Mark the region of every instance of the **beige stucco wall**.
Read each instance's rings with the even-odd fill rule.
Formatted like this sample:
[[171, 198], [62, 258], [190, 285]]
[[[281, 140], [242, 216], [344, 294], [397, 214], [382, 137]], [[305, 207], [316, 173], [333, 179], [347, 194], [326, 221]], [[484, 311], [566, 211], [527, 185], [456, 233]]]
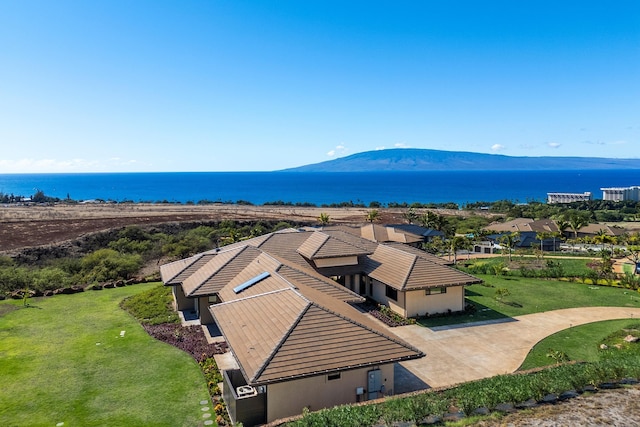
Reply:
[[348, 256], [346, 257], [322, 258], [313, 260], [317, 268], [330, 267], [350, 265], [358, 265], [358, 256]]
[[[370, 367], [342, 372], [340, 379], [328, 381], [327, 375], [323, 375], [267, 385], [267, 422], [286, 417], [302, 414], [303, 408], [307, 407], [312, 411], [343, 404], [357, 402], [356, 388], [363, 387], [366, 392], [360, 397], [361, 401], [367, 400], [367, 372], [378, 367]], [[394, 375], [393, 364], [378, 366], [382, 371], [382, 379], [388, 396], [393, 393]]]
[[405, 292], [398, 291], [398, 298], [396, 302], [386, 296], [386, 285], [380, 282], [373, 280], [373, 289], [372, 298], [380, 303], [388, 306], [395, 312], [405, 317], [413, 317], [422, 316], [426, 313], [443, 313], [449, 310], [454, 311], [460, 311], [464, 309], [464, 287], [460, 286], [448, 287], [445, 294], [426, 295], [424, 290], [407, 291]]
[[403, 292], [399, 291], [397, 292], [398, 300], [393, 300], [386, 296], [386, 285], [376, 280], [372, 280], [372, 298], [381, 304], [389, 306], [392, 310], [401, 315], [407, 317], [405, 309], [405, 296]]
[[448, 287], [446, 293], [440, 294], [426, 295], [424, 290], [410, 291], [406, 292], [407, 310], [407, 317], [411, 317], [422, 316], [426, 313], [432, 314], [437, 313], [443, 313], [449, 310], [454, 311], [460, 311], [464, 309], [464, 286], [456, 286], [454, 287]]
[[185, 296], [181, 286], [179, 285], [173, 285], [172, 288], [172, 292], [176, 307], [177, 310], [189, 310], [193, 308], [193, 301], [189, 299]]
[[215, 323], [212, 315], [209, 309], [210, 304], [209, 304], [207, 295], [204, 297], [199, 297], [198, 299], [199, 311], [198, 311], [201, 323], [203, 325]]

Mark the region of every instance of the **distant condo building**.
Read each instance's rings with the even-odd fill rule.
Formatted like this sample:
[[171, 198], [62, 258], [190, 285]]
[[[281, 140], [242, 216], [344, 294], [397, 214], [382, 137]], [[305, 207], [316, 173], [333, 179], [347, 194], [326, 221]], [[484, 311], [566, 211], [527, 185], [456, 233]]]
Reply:
[[583, 193], [547, 193], [548, 199], [548, 204], [559, 203], [568, 203], [592, 200], [592, 192], [585, 192]]
[[603, 200], [618, 201], [640, 201], [640, 186], [633, 186], [629, 187], [622, 187], [600, 188], [603, 192]]

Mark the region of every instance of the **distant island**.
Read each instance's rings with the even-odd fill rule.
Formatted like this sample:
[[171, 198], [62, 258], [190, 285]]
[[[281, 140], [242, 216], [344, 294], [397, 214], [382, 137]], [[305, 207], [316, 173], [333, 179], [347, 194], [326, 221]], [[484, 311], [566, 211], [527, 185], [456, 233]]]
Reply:
[[281, 170], [288, 172], [351, 172], [396, 171], [465, 170], [581, 170], [599, 169], [640, 169], [640, 159], [622, 159], [587, 157], [553, 157], [547, 156], [537, 157], [511, 156], [492, 154], [424, 149], [387, 149], [359, 153], [344, 157], [319, 163]]

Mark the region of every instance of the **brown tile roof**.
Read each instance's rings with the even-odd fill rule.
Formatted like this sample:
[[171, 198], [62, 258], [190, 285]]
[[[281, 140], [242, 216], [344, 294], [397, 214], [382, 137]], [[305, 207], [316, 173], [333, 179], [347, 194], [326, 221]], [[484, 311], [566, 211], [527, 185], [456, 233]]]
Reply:
[[330, 236], [342, 241], [358, 247], [364, 250], [366, 254], [370, 254], [374, 252], [378, 245], [378, 243], [362, 237], [359, 234], [357, 235], [347, 232], [340, 228], [330, 228], [323, 230], [323, 233], [330, 235]]
[[189, 276], [195, 271], [205, 264], [215, 255], [204, 253], [205, 254], [200, 254], [177, 261], [162, 265], [160, 268], [161, 277], [165, 285], [172, 285], [181, 283], [185, 278]]
[[306, 268], [311, 268], [310, 264], [296, 250], [309, 236], [310, 232], [287, 232], [283, 233], [279, 232], [277, 233], [273, 233], [266, 239], [259, 244], [258, 248], [268, 253], [286, 261]]
[[360, 227], [361, 237], [376, 242], [385, 242], [390, 240], [386, 227], [376, 224], [367, 224]]
[[[243, 269], [239, 272], [220, 289], [218, 294], [223, 302], [227, 302], [278, 290], [289, 289], [293, 288], [292, 284], [288, 282], [285, 278], [276, 273], [281, 264], [267, 254], [262, 253]], [[265, 272], [270, 273], [269, 277], [262, 280], [250, 287], [238, 293], [234, 292], [234, 288], [248, 281]]]
[[400, 243], [390, 242], [385, 244], [385, 245], [417, 256], [429, 261], [440, 264], [445, 265], [452, 265], [452, 262], [424, 251], [420, 249]]
[[317, 231], [311, 233], [307, 239], [298, 247], [297, 252], [306, 258], [311, 260], [323, 258], [330, 258], [363, 255], [368, 253], [366, 250], [331, 236], [322, 232]]
[[[243, 373], [251, 385], [266, 384], [296, 378], [422, 357], [423, 353], [390, 334], [382, 333], [328, 308], [309, 300], [292, 289], [264, 294], [210, 307], [210, 309], [233, 352]], [[357, 316], [359, 312], [345, 303], [329, 298], [330, 305], [342, 312], [349, 312]]]
[[252, 246], [245, 245], [236, 247], [228, 250], [222, 250], [207, 263], [194, 272], [182, 282], [182, 287], [186, 296], [189, 297], [212, 295], [217, 292], [230, 281], [234, 279], [247, 265], [262, 253]]
[[419, 289], [432, 287], [466, 285], [482, 282], [480, 280], [472, 276], [442, 264], [414, 254], [386, 245], [380, 245], [374, 254], [369, 257], [365, 265], [365, 273], [372, 278], [399, 290]]
[[304, 271], [287, 265], [283, 265], [276, 271], [282, 276], [298, 288], [303, 295], [307, 295], [306, 287], [313, 289], [338, 300], [346, 302], [363, 302], [364, 298], [332, 280], [321, 275], [321, 274], [308, 270]]

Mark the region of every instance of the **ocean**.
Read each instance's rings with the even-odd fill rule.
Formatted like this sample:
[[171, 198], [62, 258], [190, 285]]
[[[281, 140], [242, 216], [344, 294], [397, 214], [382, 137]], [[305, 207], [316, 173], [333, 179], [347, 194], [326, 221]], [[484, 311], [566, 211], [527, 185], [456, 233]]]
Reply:
[[225, 202], [247, 201], [257, 205], [277, 201], [296, 203], [308, 202], [318, 205], [346, 202], [370, 204], [373, 200], [382, 203], [439, 203], [454, 202], [461, 206], [469, 203], [508, 200], [518, 203], [533, 201], [545, 201], [548, 192], [592, 192], [594, 199], [602, 199], [601, 187], [624, 187], [640, 185], [640, 170], [621, 170], [507, 171], [448, 171], [402, 172], [307, 173], [299, 172], [181, 172], [159, 173], [94, 173], [72, 174], [0, 174], [0, 193], [29, 196], [40, 190], [47, 196], [85, 201], [90, 200], [148, 202], [196, 203], [200, 201]]

